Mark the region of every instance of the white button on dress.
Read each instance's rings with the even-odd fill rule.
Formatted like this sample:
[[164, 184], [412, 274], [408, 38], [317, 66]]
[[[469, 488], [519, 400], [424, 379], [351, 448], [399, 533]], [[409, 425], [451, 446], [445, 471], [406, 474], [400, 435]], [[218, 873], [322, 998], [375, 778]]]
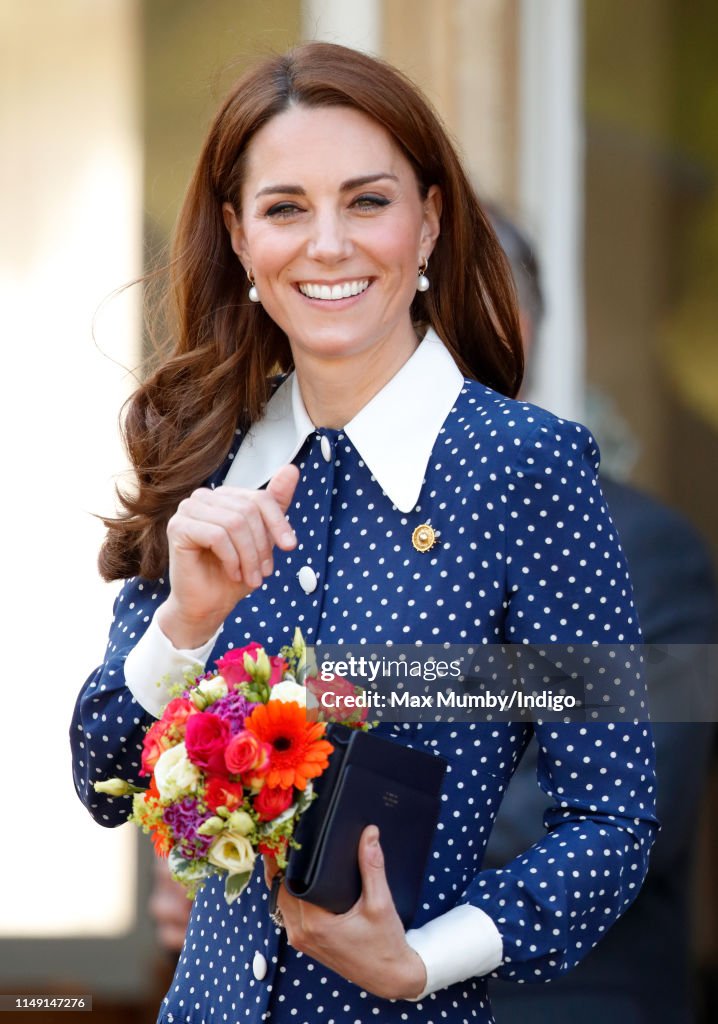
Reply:
[[327, 462], [331, 461], [332, 455], [332, 449], [330, 440], [326, 435], [322, 435], [320, 443], [320, 447], [322, 455]]
[[318, 580], [317, 575], [311, 567], [307, 565], [301, 567], [298, 573], [298, 577], [300, 585], [306, 594], [311, 594], [316, 589]]
[[267, 961], [264, 955], [259, 952], [255, 952], [252, 965], [252, 969], [255, 979], [259, 981], [263, 980], [265, 978], [267, 971]]

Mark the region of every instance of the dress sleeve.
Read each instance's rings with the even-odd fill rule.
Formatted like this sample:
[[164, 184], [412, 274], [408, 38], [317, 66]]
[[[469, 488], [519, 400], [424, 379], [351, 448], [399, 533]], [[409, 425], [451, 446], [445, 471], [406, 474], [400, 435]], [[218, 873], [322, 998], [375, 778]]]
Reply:
[[104, 663], [90, 675], [80, 693], [74, 710], [70, 732], [74, 782], [77, 793], [96, 821], [109, 828], [124, 822], [131, 810], [131, 804], [127, 797], [114, 798], [94, 792], [93, 782], [117, 776], [137, 785], [147, 784], [139, 775], [141, 753], [145, 729], [154, 720], [153, 715], [140, 705], [127, 687], [124, 669], [127, 656], [147, 630], [155, 611], [168, 595], [169, 587], [165, 580], [150, 581], [138, 577], [129, 580], [124, 584], [115, 602]]
[[[524, 982], [548, 981], [575, 965], [637, 896], [647, 870], [649, 851], [656, 833], [654, 745], [648, 722], [534, 723], [539, 747], [537, 782], [553, 803], [544, 815], [545, 837], [500, 869], [481, 871], [471, 882], [460, 900], [482, 909], [495, 922], [503, 941], [503, 961], [489, 976]], [[508, 486], [506, 639], [512, 643], [546, 645], [632, 645], [641, 640], [625, 561], [597, 481], [598, 449], [592, 437], [582, 426], [545, 415], [524, 442]]]

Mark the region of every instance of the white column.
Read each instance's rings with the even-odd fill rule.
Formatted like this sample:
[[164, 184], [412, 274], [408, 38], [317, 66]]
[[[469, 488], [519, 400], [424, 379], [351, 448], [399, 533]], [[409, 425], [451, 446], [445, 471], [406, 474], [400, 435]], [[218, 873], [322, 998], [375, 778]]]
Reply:
[[381, 34], [381, 0], [302, 0], [302, 29], [304, 39], [325, 40], [375, 54], [380, 54], [382, 45]]
[[534, 369], [535, 385], [530, 398], [562, 416], [581, 419], [584, 387], [585, 337], [583, 286], [583, 143], [582, 0], [520, 0], [520, 170], [519, 193], [526, 226], [535, 242], [542, 269], [547, 309]]

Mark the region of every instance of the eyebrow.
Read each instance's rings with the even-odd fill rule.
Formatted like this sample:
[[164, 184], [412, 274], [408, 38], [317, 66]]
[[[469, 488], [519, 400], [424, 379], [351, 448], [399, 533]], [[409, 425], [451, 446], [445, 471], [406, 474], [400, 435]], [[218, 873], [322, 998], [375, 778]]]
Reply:
[[[373, 183], [380, 180], [387, 179], [398, 182], [398, 177], [390, 172], [381, 172], [374, 174], [366, 175], [346, 180], [340, 186], [340, 191], [344, 192]], [[255, 198], [265, 195], [274, 194], [281, 194], [302, 196], [306, 194], [305, 188], [295, 184], [272, 184], [263, 188], [256, 193]]]

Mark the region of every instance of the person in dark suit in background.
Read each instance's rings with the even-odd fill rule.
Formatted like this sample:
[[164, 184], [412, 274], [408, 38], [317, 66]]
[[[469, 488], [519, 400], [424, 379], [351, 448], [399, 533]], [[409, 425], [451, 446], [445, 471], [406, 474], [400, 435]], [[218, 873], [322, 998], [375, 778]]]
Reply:
[[[519, 986], [491, 980], [490, 994], [497, 1024], [567, 1024], [578, 1019], [584, 1024], [695, 1024], [690, 955], [690, 902], [697, 824], [715, 734], [713, 723], [654, 722], [657, 757], [657, 816], [662, 826], [653, 849], [646, 881], [634, 904], [574, 970], [545, 986]], [[716, 643], [718, 613], [716, 589], [709, 556], [701, 538], [681, 516], [636, 489], [601, 474], [601, 484], [629, 564], [640, 621], [646, 645], [700, 645]], [[497, 817], [485, 857], [483, 868], [501, 867], [543, 834], [544, 795], [535, 783], [537, 743], [533, 740], [515, 773]], [[521, 327], [527, 355], [537, 339], [543, 310], [539, 265], [529, 242], [495, 207], [489, 215], [513, 269], [521, 313]], [[676, 678], [675, 659], [668, 658], [651, 673], [652, 688], [679, 688], [687, 682], [683, 676]]]

